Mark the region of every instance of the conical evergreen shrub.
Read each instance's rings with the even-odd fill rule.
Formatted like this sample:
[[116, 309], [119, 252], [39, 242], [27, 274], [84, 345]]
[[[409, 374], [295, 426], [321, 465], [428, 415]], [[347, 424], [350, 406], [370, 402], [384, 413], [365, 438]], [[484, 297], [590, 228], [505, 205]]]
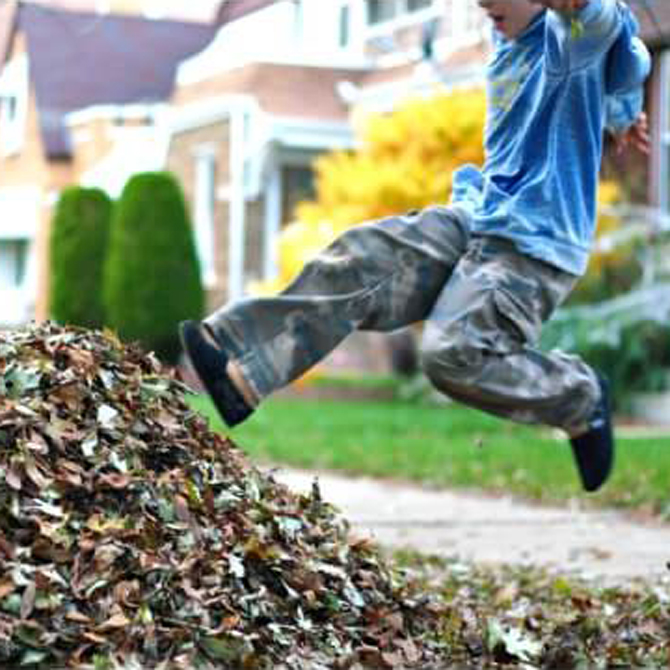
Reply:
[[125, 341], [137, 341], [148, 350], [154, 351], [165, 362], [175, 362], [180, 351], [177, 329], [180, 320], [201, 318], [204, 307], [204, 296], [194, 239], [182, 191], [174, 177], [164, 172], [148, 172], [135, 175], [128, 181], [116, 206], [112, 220], [109, 251], [105, 269], [104, 298], [108, 323]]
[[102, 294], [103, 268], [107, 250], [110, 224], [113, 206], [112, 202], [105, 192], [99, 189], [74, 186], [66, 189], [59, 198], [52, 223], [50, 242], [50, 289], [49, 300], [51, 317], [61, 323], [95, 328], [104, 325], [104, 311]]

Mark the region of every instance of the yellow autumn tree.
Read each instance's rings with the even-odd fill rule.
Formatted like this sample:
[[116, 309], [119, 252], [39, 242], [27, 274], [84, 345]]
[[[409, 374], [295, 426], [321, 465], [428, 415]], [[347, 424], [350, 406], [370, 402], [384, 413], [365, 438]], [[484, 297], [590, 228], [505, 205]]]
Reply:
[[439, 95], [431, 98], [410, 100], [390, 114], [370, 117], [363, 125], [358, 150], [354, 152], [338, 152], [326, 156], [317, 162], [316, 201], [303, 203], [297, 208], [297, 219], [309, 223], [331, 221], [335, 227], [347, 227], [363, 221], [447, 201], [451, 190], [452, 172], [465, 162], [481, 164], [483, 160], [482, 142], [485, 99], [480, 88]]

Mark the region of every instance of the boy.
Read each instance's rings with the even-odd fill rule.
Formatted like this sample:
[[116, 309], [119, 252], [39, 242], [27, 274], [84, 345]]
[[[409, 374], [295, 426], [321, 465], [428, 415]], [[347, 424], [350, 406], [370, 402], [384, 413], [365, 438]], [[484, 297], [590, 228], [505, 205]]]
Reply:
[[426, 321], [420, 349], [422, 366], [429, 379], [442, 392], [463, 403], [512, 420], [557, 426], [568, 433], [583, 486], [591, 492], [603, 485], [613, 467], [614, 449], [607, 383], [577, 357], [558, 352], [543, 354], [535, 348], [541, 328], [584, 271], [594, 230], [596, 193], [606, 118], [621, 140], [644, 144], [646, 131], [641, 113], [642, 85], [649, 69], [649, 56], [635, 35], [636, 24], [627, 7], [616, 0], [478, 0], [494, 23], [495, 52], [488, 68], [488, 104], [485, 165], [482, 170], [467, 165], [455, 173], [451, 206], [438, 206], [357, 226], [344, 234], [306, 267], [286, 290], [275, 298], [243, 300], [220, 309], [201, 323], [185, 322], [181, 327], [182, 343], [196, 372], [229, 427], [247, 419], [261, 399], [295, 379], [320, 360], [354, 330], [392, 330], [419, 321]]

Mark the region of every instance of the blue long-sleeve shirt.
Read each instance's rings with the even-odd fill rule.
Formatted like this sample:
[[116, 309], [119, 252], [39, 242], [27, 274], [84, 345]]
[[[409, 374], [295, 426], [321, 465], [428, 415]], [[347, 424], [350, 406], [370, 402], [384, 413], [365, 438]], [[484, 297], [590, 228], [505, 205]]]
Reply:
[[496, 32], [494, 53], [487, 74], [488, 110], [485, 137], [485, 164], [481, 170], [468, 164], [453, 174], [452, 204], [470, 213], [473, 233], [509, 238], [521, 252], [576, 275], [584, 273], [594, 235], [598, 178], [601, 163], [604, 127], [620, 132], [635, 121], [642, 108], [643, 84], [650, 70], [650, 55], [636, 35], [637, 25], [629, 9], [617, 0], [592, 0], [577, 13], [583, 30], [574, 36], [569, 17], [544, 9], [515, 40], [507, 40]]

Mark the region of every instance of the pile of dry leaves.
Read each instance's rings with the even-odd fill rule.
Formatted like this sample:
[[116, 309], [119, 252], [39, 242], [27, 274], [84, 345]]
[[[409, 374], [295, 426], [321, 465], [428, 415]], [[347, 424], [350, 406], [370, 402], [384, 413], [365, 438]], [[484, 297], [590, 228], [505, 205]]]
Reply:
[[185, 387], [161, 369], [155, 358], [119, 343], [112, 335], [45, 324], [0, 334], [0, 665], [39, 667], [286, 668], [412, 667], [429, 663], [434, 648], [430, 640], [438, 618], [437, 607], [381, 559], [374, 546], [350, 536], [346, 522], [320, 497], [316, 484], [310, 496], [299, 496], [252, 467], [230, 441], [210, 432], [203, 420], [185, 404]]

